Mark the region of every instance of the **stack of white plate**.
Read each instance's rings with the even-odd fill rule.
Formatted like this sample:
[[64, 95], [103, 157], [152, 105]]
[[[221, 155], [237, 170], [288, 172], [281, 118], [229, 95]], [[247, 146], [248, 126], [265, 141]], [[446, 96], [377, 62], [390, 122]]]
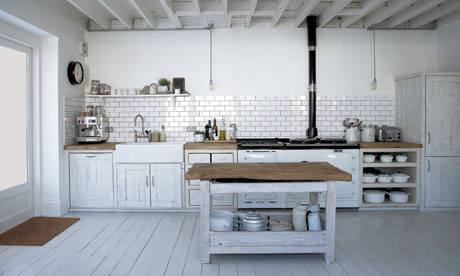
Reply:
[[274, 219], [269, 221], [269, 231], [292, 231], [292, 224], [286, 221]]

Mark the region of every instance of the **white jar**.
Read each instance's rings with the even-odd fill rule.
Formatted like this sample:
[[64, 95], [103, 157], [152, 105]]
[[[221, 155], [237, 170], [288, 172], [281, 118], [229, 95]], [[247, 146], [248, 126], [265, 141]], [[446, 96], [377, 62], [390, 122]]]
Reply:
[[368, 125], [361, 127], [361, 141], [364, 142], [375, 142], [375, 127], [373, 126], [366, 126]]
[[307, 222], [306, 224], [307, 217], [306, 215], [308, 207], [309, 207], [308, 203], [297, 203], [296, 207], [293, 210], [292, 216], [293, 228], [294, 231], [307, 231]]

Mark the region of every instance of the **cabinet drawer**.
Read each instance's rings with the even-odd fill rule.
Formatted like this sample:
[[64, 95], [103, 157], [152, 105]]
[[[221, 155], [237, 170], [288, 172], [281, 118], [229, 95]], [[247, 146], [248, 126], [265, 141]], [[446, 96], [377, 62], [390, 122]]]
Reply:
[[305, 202], [309, 202], [309, 194], [308, 192], [306, 192], [301, 193], [287, 193], [287, 201], [294, 201], [299, 202], [303, 201]]
[[211, 162], [211, 158], [210, 154], [189, 154], [188, 157], [188, 162], [189, 164], [200, 163], [209, 163]]
[[[231, 194], [216, 194], [218, 195], [213, 195], [213, 205], [216, 206], [232, 206], [233, 204], [233, 195]], [[192, 206], [200, 206], [200, 190], [189, 190], [189, 205]]]
[[212, 154], [212, 163], [233, 163], [233, 154]]

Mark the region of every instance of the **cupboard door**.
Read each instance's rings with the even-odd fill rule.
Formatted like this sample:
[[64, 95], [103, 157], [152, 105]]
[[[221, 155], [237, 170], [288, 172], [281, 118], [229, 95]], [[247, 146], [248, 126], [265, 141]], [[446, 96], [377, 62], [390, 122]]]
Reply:
[[[324, 161], [327, 162], [336, 167], [353, 175], [356, 168], [354, 168], [353, 155], [352, 153], [344, 152], [336, 152], [332, 153], [324, 153]], [[359, 195], [358, 194], [359, 187], [358, 186], [358, 182], [355, 178], [351, 182], [337, 182], [336, 189], [337, 189], [336, 194], [337, 201], [344, 200], [349, 200], [358, 199]]]
[[70, 201], [72, 208], [114, 208], [113, 187], [113, 175], [112, 154], [69, 154], [70, 176]]
[[178, 208], [182, 207], [182, 193], [181, 195], [182, 187], [182, 164], [177, 164], [172, 163], [170, 164], [150, 164], [151, 180], [151, 202], [153, 208]]
[[460, 77], [456, 76], [428, 76], [426, 79], [426, 156], [460, 156], [460, 144], [458, 140], [460, 136]]
[[149, 164], [128, 164], [120, 163], [118, 167], [118, 188], [119, 208], [150, 208], [150, 195]]
[[435, 157], [431, 158], [426, 158], [425, 171], [425, 181], [424, 185], [425, 193], [425, 207], [429, 208], [442, 207], [460, 207], [460, 158], [442, 157]]
[[213, 152], [212, 157], [212, 163], [233, 163], [233, 154], [214, 154]]

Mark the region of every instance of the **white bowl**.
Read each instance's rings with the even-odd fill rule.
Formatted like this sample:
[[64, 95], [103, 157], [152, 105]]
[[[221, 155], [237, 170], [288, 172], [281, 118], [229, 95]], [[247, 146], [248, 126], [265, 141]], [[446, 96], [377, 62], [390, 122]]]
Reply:
[[392, 174], [392, 181], [398, 183], [406, 183], [410, 177], [409, 175], [402, 173], [396, 173]]
[[391, 163], [393, 159], [393, 156], [391, 155], [380, 155], [380, 157], [379, 157], [381, 162], [386, 163]]
[[401, 155], [396, 155], [395, 160], [397, 161], [395, 162], [403, 163], [407, 161], [408, 157], [409, 156], [405, 155], [399, 154]]
[[364, 190], [363, 191], [364, 199], [366, 202], [373, 203], [383, 203], [384, 201], [386, 192], [381, 190], [366, 189]]
[[388, 193], [390, 201], [397, 203], [407, 203], [408, 201], [408, 196], [411, 194], [403, 191], [391, 191], [389, 192]]
[[377, 176], [373, 174], [369, 173], [364, 173], [363, 176], [363, 182], [366, 183], [375, 183], [377, 178]]
[[210, 230], [213, 231], [232, 231], [233, 229], [233, 221], [234, 213], [229, 211], [214, 211], [211, 213], [210, 220]]
[[375, 162], [375, 160], [376, 156], [371, 154], [364, 154], [363, 157], [363, 162], [367, 163], [371, 163]]
[[379, 174], [377, 178], [377, 182], [382, 183], [391, 183], [392, 181], [392, 176], [388, 174]]

